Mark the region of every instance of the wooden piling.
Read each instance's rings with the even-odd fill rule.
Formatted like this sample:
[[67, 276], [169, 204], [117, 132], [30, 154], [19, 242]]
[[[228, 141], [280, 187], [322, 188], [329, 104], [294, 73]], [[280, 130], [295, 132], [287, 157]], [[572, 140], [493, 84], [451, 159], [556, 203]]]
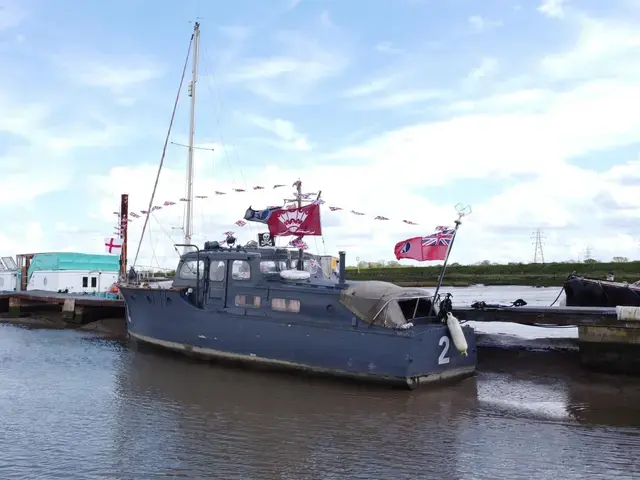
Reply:
[[64, 299], [64, 303], [63, 303], [61, 315], [64, 320], [69, 321], [73, 321], [75, 314], [75, 298], [68, 298]]
[[9, 300], [10, 298], [8, 294], [0, 293], [0, 313], [7, 313], [9, 310]]
[[616, 325], [586, 325], [578, 327], [581, 363], [591, 369], [609, 373], [618, 373], [640, 375], [640, 320], [629, 320]]
[[8, 312], [10, 317], [16, 318], [20, 317], [21, 313], [21, 298], [16, 296], [10, 296], [9, 299]]

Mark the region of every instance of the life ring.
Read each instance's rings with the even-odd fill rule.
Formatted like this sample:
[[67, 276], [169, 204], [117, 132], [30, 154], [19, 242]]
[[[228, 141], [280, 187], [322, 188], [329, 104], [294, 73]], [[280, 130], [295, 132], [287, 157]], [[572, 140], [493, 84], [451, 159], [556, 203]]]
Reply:
[[109, 293], [113, 293], [115, 294], [119, 293], [119, 289], [117, 285], [115, 284], [114, 284], [108, 289]]

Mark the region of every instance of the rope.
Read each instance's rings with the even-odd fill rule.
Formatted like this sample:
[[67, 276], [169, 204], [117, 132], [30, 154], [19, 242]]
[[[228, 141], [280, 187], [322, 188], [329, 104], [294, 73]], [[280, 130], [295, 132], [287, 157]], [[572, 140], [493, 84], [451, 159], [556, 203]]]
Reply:
[[186, 57], [178, 90], [174, 104], [170, 121], [162, 152], [161, 158], [156, 177], [151, 197], [149, 203], [140, 239], [137, 248], [133, 264], [135, 265], [140, 252], [141, 246], [148, 223], [159, 180], [160, 174], [163, 166], [167, 148], [175, 117], [180, 95], [184, 81], [188, 65], [189, 58], [195, 34], [193, 33], [190, 40]]
[[549, 305], [550, 307], [554, 306], [554, 305], [559, 299], [564, 291], [564, 286], [563, 286], [560, 291], [558, 295], [553, 302]]

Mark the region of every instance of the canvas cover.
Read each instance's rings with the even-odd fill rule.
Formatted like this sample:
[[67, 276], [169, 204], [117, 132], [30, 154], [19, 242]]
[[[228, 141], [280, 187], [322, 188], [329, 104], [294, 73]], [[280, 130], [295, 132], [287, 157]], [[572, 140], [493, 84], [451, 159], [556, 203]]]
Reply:
[[[366, 281], [351, 284], [342, 291], [340, 301], [345, 306], [363, 321], [392, 328], [406, 323], [407, 321], [398, 303], [404, 299], [412, 299], [420, 297], [431, 298], [431, 293], [427, 289], [412, 287], [401, 287], [391, 283], [379, 281]], [[374, 319], [379, 310], [379, 315]]]
[[31, 260], [28, 272], [29, 279], [34, 271], [54, 271], [75, 270], [88, 271], [119, 272], [119, 256], [111, 255], [74, 253], [70, 252], [60, 252], [58, 253], [44, 253], [36, 254]]

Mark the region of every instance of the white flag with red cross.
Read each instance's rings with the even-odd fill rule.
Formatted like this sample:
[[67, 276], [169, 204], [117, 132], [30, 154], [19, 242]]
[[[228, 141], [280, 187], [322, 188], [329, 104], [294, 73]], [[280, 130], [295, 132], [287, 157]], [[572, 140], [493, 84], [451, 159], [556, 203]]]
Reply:
[[109, 254], [120, 255], [122, 247], [122, 242], [119, 238], [111, 237], [105, 237], [105, 241], [104, 243], [105, 247], [105, 251]]

